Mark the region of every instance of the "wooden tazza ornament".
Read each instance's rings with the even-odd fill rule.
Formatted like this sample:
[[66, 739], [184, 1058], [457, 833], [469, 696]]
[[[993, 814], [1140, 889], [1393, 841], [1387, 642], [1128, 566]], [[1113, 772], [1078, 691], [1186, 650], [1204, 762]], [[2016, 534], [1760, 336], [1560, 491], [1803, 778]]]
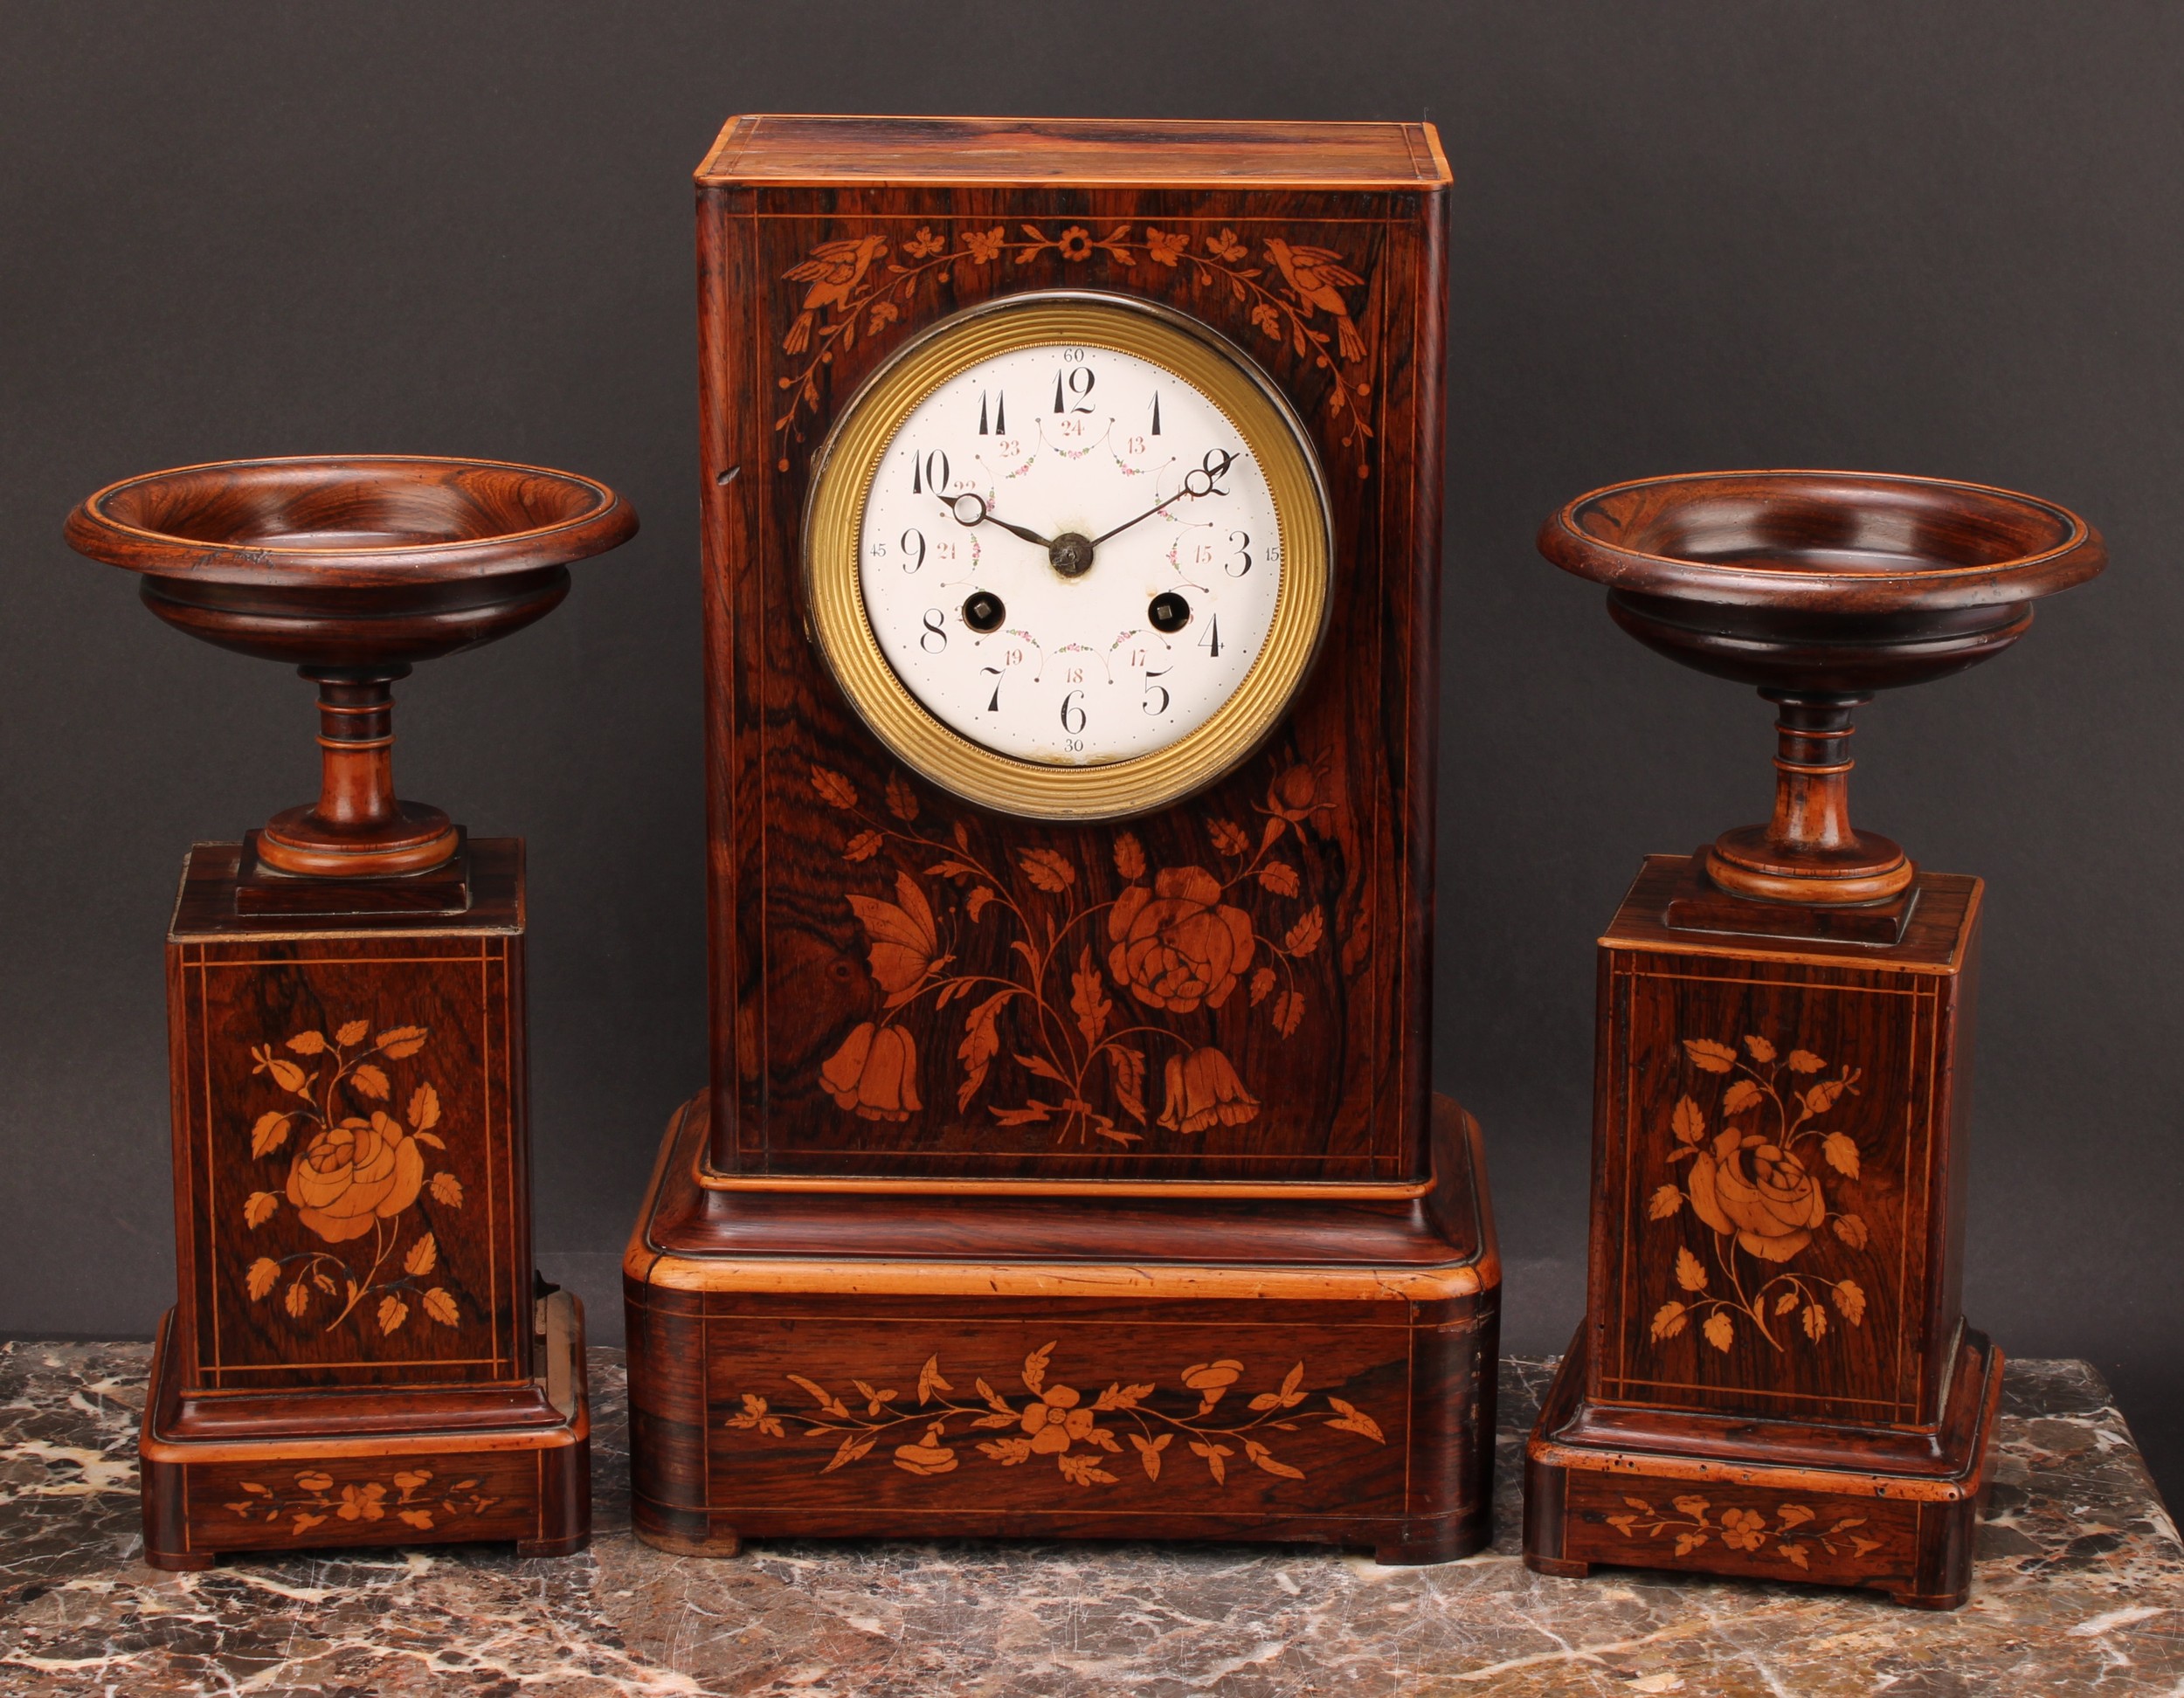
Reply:
[[981, 1535], [1304, 1540], [1370, 1548], [1388, 1562], [1445, 1561], [1488, 1536], [1498, 1272], [1476, 1125], [1429, 1087], [1428, 1005], [1448, 169], [1427, 125], [757, 116], [732, 120], [698, 171], [712, 1028], [710, 1084], [674, 1118], [626, 1254], [634, 1526], [673, 1550], [726, 1556], [748, 1536]]
[[1851, 826], [1848, 797], [1853, 711], [1876, 690], [1938, 679], [2001, 653], [2030, 627], [2033, 601], [2098, 574], [2105, 558], [2101, 538], [2079, 517], [2045, 500], [1984, 486], [1870, 473], [1773, 471], [1649, 478], [1593, 492], [1564, 507], [1540, 530], [1538, 549], [1559, 567], [1607, 585], [1610, 616], [1645, 645], [1699, 671], [1755, 686], [1778, 708], [1775, 804], [1770, 823], [1724, 832], [1705, 855], [1706, 872], [1719, 887], [1743, 896], [1812, 905], [1869, 903], [1896, 896], [1912, 882], [1913, 864], [1892, 840]]
[[568, 592], [567, 563], [611, 549], [635, 531], [635, 514], [605, 486], [566, 473], [488, 461], [384, 456], [228, 462], [132, 478], [94, 494], [69, 518], [68, 538], [79, 550], [143, 574], [142, 598], [167, 623], [227, 648], [293, 663], [321, 685], [324, 787], [316, 806], [287, 810], [240, 844], [197, 844], [189, 854], [167, 947], [179, 1301], [160, 1327], [140, 1444], [146, 1561], [162, 1569], [203, 1569], [224, 1551], [508, 1539], [530, 1556], [573, 1551], [589, 1536], [588, 1425], [580, 1305], [536, 1276], [531, 1256], [524, 1001], [525, 889], [521, 839], [469, 839], [438, 810], [394, 799], [389, 689], [415, 662], [494, 639], [543, 617]]
[[1558, 565], [1609, 584], [1610, 613], [1639, 639], [1685, 664], [1757, 687], [1780, 708], [1777, 804], [1772, 825], [1726, 833], [1699, 857], [1649, 856], [1600, 943], [1593, 1211], [1586, 1319], [1559, 1370], [1528, 1445], [1524, 1551], [1536, 1570], [1579, 1577], [1600, 1563], [1877, 1588], [1902, 1603], [1946, 1609], [1964, 1601], [2000, 1383], [2001, 1352], [1962, 1319], [1959, 1294], [1972, 1021], [1980, 917], [1980, 881], [1915, 867], [1893, 843], [1850, 827], [1846, 798], [1850, 710], [1874, 689], [1938, 677], [1997, 654], [2030, 625], [2032, 599], [2091, 577], [2105, 561], [2098, 534], [2054, 504], [1987, 487], [1867, 473], [1769, 472], [1652, 479], [1582, 496], [1547, 522], [1539, 547]]
[[321, 790], [316, 804], [280, 811], [256, 834], [257, 856], [269, 869], [317, 878], [379, 878], [426, 873], [456, 855], [459, 831], [439, 808], [397, 799], [392, 783], [392, 687], [418, 662], [496, 640], [544, 616], [568, 593], [567, 564], [617, 547], [635, 531], [635, 514], [606, 487], [573, 474], [500, 462], [423, 457], [300, 457], [223, 462], [155, 473], [119, 481], [91, 495], [68, 517], [66, 539], [85, 555], [142, 573], [144, 603], [167, 624], [225, 648], [292, 664], [320, 686]]

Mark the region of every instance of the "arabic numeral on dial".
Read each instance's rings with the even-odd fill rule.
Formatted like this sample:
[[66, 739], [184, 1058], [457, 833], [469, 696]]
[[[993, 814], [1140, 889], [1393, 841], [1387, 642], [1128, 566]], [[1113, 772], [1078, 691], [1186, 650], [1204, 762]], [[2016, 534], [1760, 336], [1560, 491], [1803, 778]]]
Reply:
[[1237, 552], [1237, 558], [1227, 563], [1223, 569], [1231, 576], [1240, 577], [1248, 573], [1253, 564], [1252, 557], [1248, 550], [1250, 539], [1247, 532], [1237, 530], [1231, 533], [1230, 544]]
[[1210, 494], [1227, 494], [1227, 491], [1220, 487], [1220, 480], [1235, 463], [1238, 456], [1221, 449], [1211, 449], [1204, 455], [1201, 466], [1188, 472], [1184, 480], [1184, 492], [1193, 498], [1201, 498]]
[[1141, 704], [1144, 712], [1148, 715], [1158, 716], [1167, 712], [1171, 703], [1172, 698], [1167, 687], [1150, 681], [1153, 679], [1165, 675], [1165, 668], [1161, 673], [1148, 673]]
[[1082, 733], [1085, 726], [1087, 716], [1080, 701], [1084, 693], [1082, 689], [1070, 691], [1065, 697], [1061, 704], [1060, 713], [1061, 722], [1065, 732], [1074, 736]]
[[926, 652], [935, 654], [942, 652], [947, 646], [947, 636], [944, 627], [944, 614], [940, 608], [930, 608], [923, 615], [923, 628], [919, 639], [920, 647]]
[[950, 462], [944, 452], [936, 450], [922, 456], [912, 453], [913, 478], [911, 494], [916, 495], [929, 493], [936, 496], [943, 496], [948, 489], [950, 473]]
[[1218, 614], [1210, 618], [1206, 635], [1201, 638], [1197, 645], [1208, 651], [1211, 658], [1218, 658], [1223, 649], [1218, 630]]
[[[1089, 365], [1065, 363], [1057, 372], [1053, 411], [1055, 414], [1072, 413], [1088, 413], [1093, 411], [1089, 397], [1095, 385], [1095, 375]], [[1077, 350], [1064, 350], [1065, 362], [1077, 355]]]
[[999, 713], [999, 699], [1003, 674], [1001, 667], [986, 666], [980, 669], [983, 673], [991, 675], [995, 680], [985, 711]]
[[977, 433], [981, 436], [1006, 436], [1005, 394], [997, 390], [991, 395], [982, 390], [980, 405], [980, 417]]
[[905, 573], [915, 574], [922, 566], [926, 552], [926, 542], [921, 531], [916, 528], [909, 528], [903, 532], [900, 540], [900, 545], [905, 557], [902, 569]]

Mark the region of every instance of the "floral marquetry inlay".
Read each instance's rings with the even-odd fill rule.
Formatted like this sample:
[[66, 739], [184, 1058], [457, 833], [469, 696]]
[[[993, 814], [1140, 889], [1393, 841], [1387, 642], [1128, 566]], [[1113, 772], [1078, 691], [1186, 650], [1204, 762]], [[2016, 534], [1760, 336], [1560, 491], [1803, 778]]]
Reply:
[[1152, 1405], [1158, 1384], [1112, 1383], [1092, 1395], [1048, 1377], [1055, 1342], [1026, 1356], [1019, 1374], [1022, 1391], [1012, 1398], [980, 1377], [972, 1381], [973, 1399], [959, 1399], [936, 1355], [925, 1360], [913, 1393], [854, 1377], [847, 1398], [803, 1375], [786, 1376], [815, 1405], [815, 1414], [778, 1411], [762, 1395], [746, 1392], [726, 1427], [780, 1439], [793, 1422], [808, 1436], [842, 1435], [823, 1474], [858, 1462], [889, 1437], [902, 1437], [891, 1451], [894, 1467], [916, 1475], [946, 1474], [960, 1467], [962, 1438], [984, 1430], [996, 1435], [969, 1447], [1004, 1468], [1051, 1457], [1061, 1475], [1082, 1487], [1121, 1483], [1108, 1464], [1136, 1462], [1148, 1481], [1158, 1481], [1172, 1444], [1202, 1461], [1213, 1484], [1225, 1485], [1231, 1460], [1282, 1479], [1303, 1480], [1305, 1471], [1275, 1454], [1276, 1435], [1322, 1425], [1385, 1445], [1385, 1435], [1375, 1419], [1340, 1397], [1304, 1391], [1305, 1363], [1298, 1361], [1276, 1384], [1232, 1405], [1226, 1419], [1220, 1407], [1247, 1375], [1245, 1363], [1231, 1357], [1183, 1368], [1178, 1382], [1199, 1401], [1187, 1415], [1171, 1415]]
[[[1206, 1015], [1237, 1002], [1285, 1042], [1305, 1025], [1310, 1010], [1298, 965], [1321, 948], [1327, 927], [1322, 905], [1304, 902], [1297, 857], [1307, 852], [1302, 825], [1324, 808], [1311, 770], [1297, 765], [1275, 778], [1254, 825], [1219, 818], [1208, 828], [1219, 865], [1152, 867], [1137, 835], [1119, 832], [1103, 845], [1123, 889], [1111, 901], [1089, 899], [1089, 869], [1052, 848], [1019, 849], [1013, 860], [984, 856], [960, 820], [948, 832], [919, 828], [919, 798], [899, 774], [887, 783], [882, 816], [840, 772], [813, 766], [810, 782], [819, 798], [854, 823], [840, 849], [844, 862], [893, 875], [874, 894], [851, 891], [843, 899], [865, 935], [874, 1008], [819, 1067], [818, 1081], [842, 1110], [869, 1120], [905, 1121], [928, 1106], [923, 1070], [952, 1045], [954, 1112], [968, 1115], [980, 1102], [1001, 1127], [1050, 1127], [1056, 1141], [1092, 1136], [1127, 1147], [1155, 1130], [1184, 1136], [1254, 1121], [1263, 1106], [1230, 1057], [1211, 1043]], [[965, 944], [996, 930], [1007, 937], [1002, 966], [988, 973], [965, 969]], [[1003, 1092], [990, 1075], [1003, 1057], [1022, 1075]]]
[[1356, 475], [1365, 478], [1372, 363], [1350, 293], [1365, 283], [1337, 251], [1271, 236], [1246, 240], [1232, 226], [1192, 231], [1123, 222], [1101, 231], [1081, 225], [969, 228], [950, 236], [927, 224], [821, 242], [784, 274], [785, 280], [809, 286], [780, 346], [798, 364], [777, 382], [789, 403], [772, 427], [784, 444], [804, 435], [804, 415], [820, 406], [820, 370], [859, 342], [881, 337], [936, 304], [937, 290], [958, 276], [994, 278], [1043, 261], [1059, 267], [1058, 282], [1081, 286], [1078, 269], [1150, 283], [1165, 279], [1183, 280], [1205, 316], [1211, 307], [1238, 321], [1239, 335], [1327, 378], [1325, 408], [1357, 459]]
[[352, 1523], [359, 1529], [390, 1518], [423, 1533], [469, 1518], [475, 1519], [501, 1500], [479, 1493], [480, 1480], [467, 1477], [435, 1489], [432, 1469], [394, 1470], [387, 1481], [370, 1478], [340, 1484], [331, 1474], [314, 1468], [297, 1472], [287, 1481], [269, 1485], [252, 1479], [238, 1482], [243, 1496], [223, 1506], [243, 1519], [266, 1523], [288, 1536], [298, 1536], [327, 1523]]
[[1671, 1540], [1675, 1556], [1684, 1556], [1715, 1541], [1731, 1551], [1754, 1553], [1767, 1551], [1799, 1570], [1807, 1570], [1814, 1550], [1832, 1557], [1861, 1558], [1881, 1547], [1882, 1541], [1868, 1536], [1870, 1518], [1863, 1515], [1823, 1518], [1806, 1504], [1783, 1503], [1770, 1514], [1754, 1508], [1717, 1508], [1705, 1498], [1685, 1494], [1673, 1499], [1667, 1510], [1657, 1510], [1648, 1501], [1628, 1495], [1623, 1501], [1628, 1511], [1604, 1518], [1627, 1537]]
[[352, 1018], [328, 1035], [316, 1028], [294, 1034], [282, 1044], [252, 1046], [252, 1071], [296, 1103], [259, 1113], [247, 1134], [253, 1159], [287, 1159], [286, 1177], [249, 1194], [241, 1214], [252, 1234], [279, 1230], [284, 1206], [318, 1244], [253, 1258], [243, 1277], [252, 1303], [273, 1298], [292, 1320], [328, 1333], [363, 1308], [381, 1336], [398, 1334], [416, 1313], [445, 1328], [460, 1325], [462, 1312], [455, 1296], [432, 1277], [441, 1266], [435, 1232], [413, 1217], [421, 1196], [439, 1207], [459, 1211], [465, 1197], [460, 1180], [427, 1155], [445, 1151], [439, 1094], [431, 1082], [419, 1080], [406, 1098], [406, 1123], [390, 1110], [397, 1086], [387, 1067], [417, 1056], [429, 1040], [426, 1027], [403, 1025], [372, 1034], [370, 1021]]
[[[1656, 1185], [1647, 1205], [1650, 1222], [1679, 1220], [1686, 1209], [1705, 1232], [1697, 1253], [1683, 1238], [1665, 1261], [1682, 1295], [1662, 1303], [1653, 1315], [1649, 1332], [1655, 1342], [1677, 1337], [1695, 1321], [1713, 1349], [1729, 1353], [1744, 1329], [1780, 1353], [1794, 1329], [1815, 1345], [1828, 1333], [1831, 1310], [1849, 1326], [1863, 1324], [1868, 1296], [1856, 1279], [1830, 1279], [1797, 1263], [1823, 1229], [1854, 1250], [1866, 1246], [1870, 1232], [1861, 1213], [1839, 1206], [1842, 1189], [1860, 1177], [1860, 1147], [1852, 1134], [1821, 1123], [1846, 1094], [1856, 1094], [1860, 1069], [1831, 1066], [1811, 1051], [1794, 1046], [1785, 1057], [1764, 1035], [1746, 1034], [1740, 1048], [1707, 1038], [1683, 1039], [1684, 1056], [1700, 1073], [1725, 1080], [1711, 1113], [1693, 1094], [1677, 1099], [1666, 1126], [1671, 1171], [1688, 1161], [1681, 1179]], [[1826, 1176], [1832, 1170], [1839, 1194], [1831, 1202]]]

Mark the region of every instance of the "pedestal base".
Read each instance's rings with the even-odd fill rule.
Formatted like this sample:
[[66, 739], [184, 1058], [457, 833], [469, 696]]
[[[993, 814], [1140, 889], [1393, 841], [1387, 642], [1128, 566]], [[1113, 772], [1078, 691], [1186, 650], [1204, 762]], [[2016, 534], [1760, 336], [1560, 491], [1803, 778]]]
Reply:
[[591, 1535], [588, 1412], [581, 1305], [572, 1294], [556, 1291], [540, 1301], [544, 1377], [522, 1385], [183, 1396], [173, 1311], [162, 1318], [139, 1446], [146, 1563], [170, 1571], [209, 1568], [221, 1552], [513, 1540], [522, 1556], [563, 1556], [584, 1548]]
[[396, 914], [418, 917], [460, 915], [470, 908], [470, 860], [466, 828], [456, 826], [456, 849], [447, 859], [422, 872], [386, 877], [358, 878], [305, 877], [282, 872], [268, 864], [260, 854], [261, 832], [245, 832], [235, 880], [234, 908], [238, 915], [315, 917]]
[[701, 1099], [677, 1114], [625, 1259], [634, 1526], [641, 1539], [672, 1552], [728, 1556], [745, 1537], [883, 1536], [1302, 1541], [1372, 1549], [1383, 1563], [1436, 1563], [1470, 1554], [1489, 1538], [1499, 1274], [1476, 1122], [1446, 1098], [1435, 1100], [1434, 1189], [1407, 1202], [843, 1195], [708, 1191], [696, 1181], [707, 1119]]
[[1851, 1434], [1787, 1421], [1719, 1419], [1585, 1403], [1584, 1329], [1560, 1364], [1526, 1448], [1524, 1562], [1538, 1573], [1580, 1578], [1600, 1563], [1876, 1589], [1902, 1605], [1947, 1610], [1967, 1598], [1979, 1501], [1985, 1491], [2001, 1384], [2001, 1356], [1980, 1333], [1965, 1330], [1941, 1429], [1936, 1435]]
[[[589, 1487], [580, 1317], [573, 1299], [541, 1289], [531, 1255], [524, 1002], [525, 896], [521, 840], [484, 838], [468, 844], [469, 906], [458, 916], [400, 911], [238, 913], [248, 882], [239, 845], [197, 845], [186, 864], [167, 948], [179, 1302], [163, 1324], [141, 1446], [146, 1551], [155, 1566], [204, 1566], [217, 1551], [512, 1538], [536, 1555], [576, 1549], [586, 1537]], [[355, 895], [314, 882], [336, 908]], [[289, 895], [310, 898], [314, 881], [297, 880]]]
[[1908, 883], [1891, 896], [1858, 904], [1817, 905], [1742, 897], [1717, 885], [1705, 873], [1708, 851], [1702, 849], [1684, 866], [1669, 895], [1660, 917], [1672, 929], [1892, 946], [1904, 941], [1918, 894], [1917, 884]]
[[2000, 1383], [1999, 1355], [1960, 1318], [1961, 1237], [1980, 890], [1976, 879], [1919, 873], [1897, 940], [1736, 934], [1667, 922], [1695, 887], [1696, 859], [1650, 857], [1601, 940], [1587, 1321], [1559, 1370], [1528, 1448], [1525, 1558], [1540, 1571], [1572, 1576], [1601, 1562], [1879, 1589], [1906, 1604], [1952, 1608], [1968, 1587], [1972, 1529]]

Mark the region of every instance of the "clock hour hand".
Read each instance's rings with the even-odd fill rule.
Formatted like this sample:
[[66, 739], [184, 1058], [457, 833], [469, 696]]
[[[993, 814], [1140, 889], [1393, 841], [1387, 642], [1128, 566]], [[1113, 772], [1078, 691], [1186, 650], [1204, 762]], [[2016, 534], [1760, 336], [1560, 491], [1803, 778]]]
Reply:
[[1184, 497], [1198, 498], [1211, 494], [1227, 494], [1217, 487], [1219, 478], [1226, 473], [1235, 457], [1216, 451], [1208, 454], [1206, 465], [1186, 474], [1180, 487], [1171, 495], [1146, 511], [1090, 541], [1095, 547], [1148, 518], [1153, 516]]
[[[951, 498], [943, 497], [943, 502], [957, 521], [966, 527], [974, 527], [982, 522], [993, 524], [1039, 547], [1052, 550], [1054, 540], [993, 515], [985, 499], [974, 494], [966, 493]], [[966, 517], [966, 506], [972, 510]]]

